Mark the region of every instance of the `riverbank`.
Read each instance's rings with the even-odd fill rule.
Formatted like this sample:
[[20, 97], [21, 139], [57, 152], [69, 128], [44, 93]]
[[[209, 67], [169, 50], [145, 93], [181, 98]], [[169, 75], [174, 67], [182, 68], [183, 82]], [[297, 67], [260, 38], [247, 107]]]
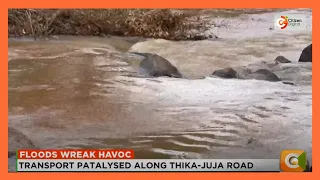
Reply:
[[213, 17], [221, 17], [228, 18], [238, 16], [242, 14], [250, 14], [274, 11], [278, 9], [178, 9], [89, 9], [9, 9], [8, 14], [8, 31], [9, 37], [15, 37], [30, 36], [36, 38], [46, 37], [54, 35], [97, 36], [131, 36], [149, 38], [157, 38], [176, 41], [181, 40], [200, 40], [214, 38], [218, 37], [214, 34], [205, 33], [212, 27], [221, 25], [214, 21]]

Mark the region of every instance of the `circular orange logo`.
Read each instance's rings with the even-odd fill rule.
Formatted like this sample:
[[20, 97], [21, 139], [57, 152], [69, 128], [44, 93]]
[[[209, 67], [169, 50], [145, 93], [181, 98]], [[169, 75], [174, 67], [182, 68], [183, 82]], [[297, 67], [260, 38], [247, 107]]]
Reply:
[[288, 22], [287, 17], [283, 16], [281, 16], [277, 21], [276, 23], [279, 28], [280, 26], [280, 29], [283, 29], [287, 27], [288, 26]]

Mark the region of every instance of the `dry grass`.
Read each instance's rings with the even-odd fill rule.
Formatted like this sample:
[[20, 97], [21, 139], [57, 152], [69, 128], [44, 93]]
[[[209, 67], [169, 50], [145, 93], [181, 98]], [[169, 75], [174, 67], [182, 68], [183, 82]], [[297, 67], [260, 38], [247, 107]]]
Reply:
[[107, 35], [128, 36], [132, 36], [150, 38], [159, 38], [171, 40], [200, 40], [210, 38], [210, 35], [205, 35], [205, 31], [212, 25], [212, 17], [224, 17], [226, 18], [238, 16], [244, 14], [261, 13], [282, 10], [280, 9], [9, 9], [8, 16], [9, 36], [13, 36], [17, 37], [24, 36], [43, 37], [53, 35], [72, 35], [95, 36]]
[[199, 15], [197, 15], [200, 10], [186, 10], [175, 12], [169, 9], [9, 9], [8, 26], [9, 24], [9, 35], [17, 37], [22, 36], [42, 37], [52, 35], [107, 35], [130, 36], [136, 36], [150, 38], [160, 38], [172, 40], [205, 39], [203, 34], [200, 38], [198, 33], [203, 32], [208, 29], [209, 24], [203, 20], [201, 20]]

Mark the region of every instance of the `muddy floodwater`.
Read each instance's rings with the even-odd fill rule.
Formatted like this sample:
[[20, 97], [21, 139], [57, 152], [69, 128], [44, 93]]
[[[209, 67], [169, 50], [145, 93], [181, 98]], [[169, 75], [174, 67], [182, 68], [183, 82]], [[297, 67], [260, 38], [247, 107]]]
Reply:
[[[9, 39], [8, 63], [9, 67], [9, 125], [26, 134], [36, 146], [42, 149], [90, 148], [126, 148], [135, 149], [135, 158], [279, 158], [279, 154], [282, 149], [303, 149], [311, 157], [312, 125], [312, 63], [297, 63], [302, 49], [311, 43], [311, 10], [293, 10], [288, 13], [304, 13], [309, 21], [307, 30], [287, 32], [272, 30], [274, 14], [272, 13], [246, 15], [226, 20], [229, 24], [225, 27], [211, 29], [220, 38], [212, 40], [179, 42], [150, 39], [141, 41], [135, 38], [113, 37], [109, 38], [93, 37], [59, 37], [51, 40]], [[260, 61], [272, 62], [278, 55], [282, 55], [292, 61], [291, 67], [281, 74], [297, 84], [292, 86], [281, 83], [255, 80], [221, 79], [208, 76], [216, 69], [233, 66], [246, 65]], [[156, 53], [166, 58], [190, 79], [180, 79], [163, 77], [157, 78], [139, 78], [127, 76], [136, 72], [139, 64], [139, 58], [129, 53], [130, 51]]]

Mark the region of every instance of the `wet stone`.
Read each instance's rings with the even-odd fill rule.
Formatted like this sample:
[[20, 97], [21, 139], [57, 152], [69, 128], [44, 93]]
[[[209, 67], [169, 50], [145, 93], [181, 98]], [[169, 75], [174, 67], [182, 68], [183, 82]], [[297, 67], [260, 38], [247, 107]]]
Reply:
[[280, 63], [290, 63], [292, 62], [283, 56], [278, 56], [275, 60], [275, 62]]
[[300, 56], [299, 61], [300, 62], [312, 62], [312, 44], [309, 45], [305, 48], [303, 50]]
[[218, 77], [231, 79], [232, 78], [237, 78], [237, 72], [232, 68], [226, 68], [222, 69], [216, 70], [211, 74]]

